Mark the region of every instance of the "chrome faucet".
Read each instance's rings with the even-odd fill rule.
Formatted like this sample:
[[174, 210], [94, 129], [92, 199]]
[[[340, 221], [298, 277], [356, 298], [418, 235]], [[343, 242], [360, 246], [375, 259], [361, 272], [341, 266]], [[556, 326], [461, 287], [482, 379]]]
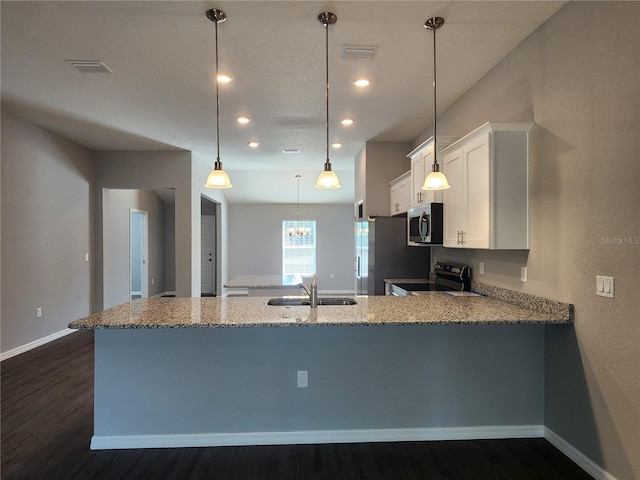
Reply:
[[311, 288], [302, 282], [296, 286], [302, 288], [309, 297], [311, 305], [311, 308], [317, 308], [317, 280], [316, 275], [314, 275], [311, 282]]

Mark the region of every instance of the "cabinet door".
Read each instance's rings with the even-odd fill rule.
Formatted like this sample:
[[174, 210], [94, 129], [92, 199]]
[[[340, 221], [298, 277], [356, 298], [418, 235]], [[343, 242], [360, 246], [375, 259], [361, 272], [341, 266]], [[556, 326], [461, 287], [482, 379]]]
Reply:
[[463, 238], [463, 248], [490, 248], [490, 236], [489, 238], [491, 216], [490, 207], [490, 182], [489, 133], [470, 141], [464, 148], [464, 159], [467, 175], [467, 198], [466, 202], [467, 216], [467, 224]]
[[411, 208], [419, 206], [423, 203], [422, 198], [423, 198], [422, 187], [424, 180], [424, 175], [422, 154], [418, 153], [417, 155], [411, 158], [411, 193], [410, 204]]
[[409, 176], [390, 185], [390, 215], [394, 215], [404, 213], [410, 208], [410, 197], [411, 179]]
[[400, 206], [401, 208], [400, 201], [400, 185], [401, 184], [397, 183], [390, 186], [390, 215], [394, 215], [400, 212]]
[[402, 181], [398, 186], [398, 193], [397, 191], [398, 202], [400, 206], [399, 213], [407, 212], [410, 207], [411, 193], [410, 191], [411, 187], [411, 179], [410, 177]]
[[464, 246], [461, 242], [462, 232], [466, 230], [467, 220], [467, 202], [466, 169], [464, 159], [464, 151], [460, 148], [445, 155], [442, 162], [442, 167], [451, 187], [444, 191], [444, 233], [443, 246], [448, 247], [460, 248]]

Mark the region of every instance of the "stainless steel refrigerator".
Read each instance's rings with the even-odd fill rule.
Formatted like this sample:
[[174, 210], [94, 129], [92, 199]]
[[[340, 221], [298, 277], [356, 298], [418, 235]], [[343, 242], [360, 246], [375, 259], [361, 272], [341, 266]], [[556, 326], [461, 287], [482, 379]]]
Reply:
[[412, 279], [427, 278], [429, 274], [430, 262], [430, 247], [407, 246], [407, 218], [377, 216], [365, 221], [357, 221], [356, 226], [356, 294], [361, 295], [385, 295], [384, 278], [403, 278]]

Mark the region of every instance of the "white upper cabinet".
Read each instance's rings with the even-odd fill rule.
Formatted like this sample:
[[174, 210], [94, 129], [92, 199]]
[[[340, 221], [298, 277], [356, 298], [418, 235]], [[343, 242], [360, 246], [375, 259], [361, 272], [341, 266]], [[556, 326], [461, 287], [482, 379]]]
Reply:
[[410, 203], [410, 198], [411, 180], [410, 171], [409, 171], [389, 183], [390, 195], [390, 215], [395, 215], [405, 213], [408, 211]]
[[444, 191], [444, 246], [456, 248], [499, 249], [529, 249], [529, 189], [530, 133], [533, 123], [502, 123], [488, 122], [443, 150], [442, 168], [452, 188]]
[[[442, 191], [426, 191], [422, 189], [426, 176], [431, 172], [434, 159], [434, 145], [433, 136], [412, 151], [407, 155], [411, 160], [411, 178], [410, 183], [411, 189], [410, 208], [433, 202], [441, 203], [443, 199]], [[438, 136], [438, 150], [442, 151], [443, 148], [452, 144], [458, 138], [452, 137], [442, 137]], [[443, 159], [441, 153], [438, 157], [438, 163]]]

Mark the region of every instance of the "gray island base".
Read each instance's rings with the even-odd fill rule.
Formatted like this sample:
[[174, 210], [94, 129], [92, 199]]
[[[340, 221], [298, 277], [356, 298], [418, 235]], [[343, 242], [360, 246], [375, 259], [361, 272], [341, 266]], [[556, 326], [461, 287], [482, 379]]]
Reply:
[[[165, 298], [137, 300], [71, 323], [70, 328], [95, 328], [95, 396], [93, 449], [173, 447], [490, 438], [541, 437], [544, 431], [544, 328], [571, 328], [571, 305], [558, 303], [559, 311], [543, 312], [487, 297], [449, 297], [441, 293], [425, 297], [358, 297], [358, 306], [322, 306], [312, 315], [309, 307], [266, 307], [266, 298]], [[308, 372], [308, 388], [297, 388], [298, 371]]]

